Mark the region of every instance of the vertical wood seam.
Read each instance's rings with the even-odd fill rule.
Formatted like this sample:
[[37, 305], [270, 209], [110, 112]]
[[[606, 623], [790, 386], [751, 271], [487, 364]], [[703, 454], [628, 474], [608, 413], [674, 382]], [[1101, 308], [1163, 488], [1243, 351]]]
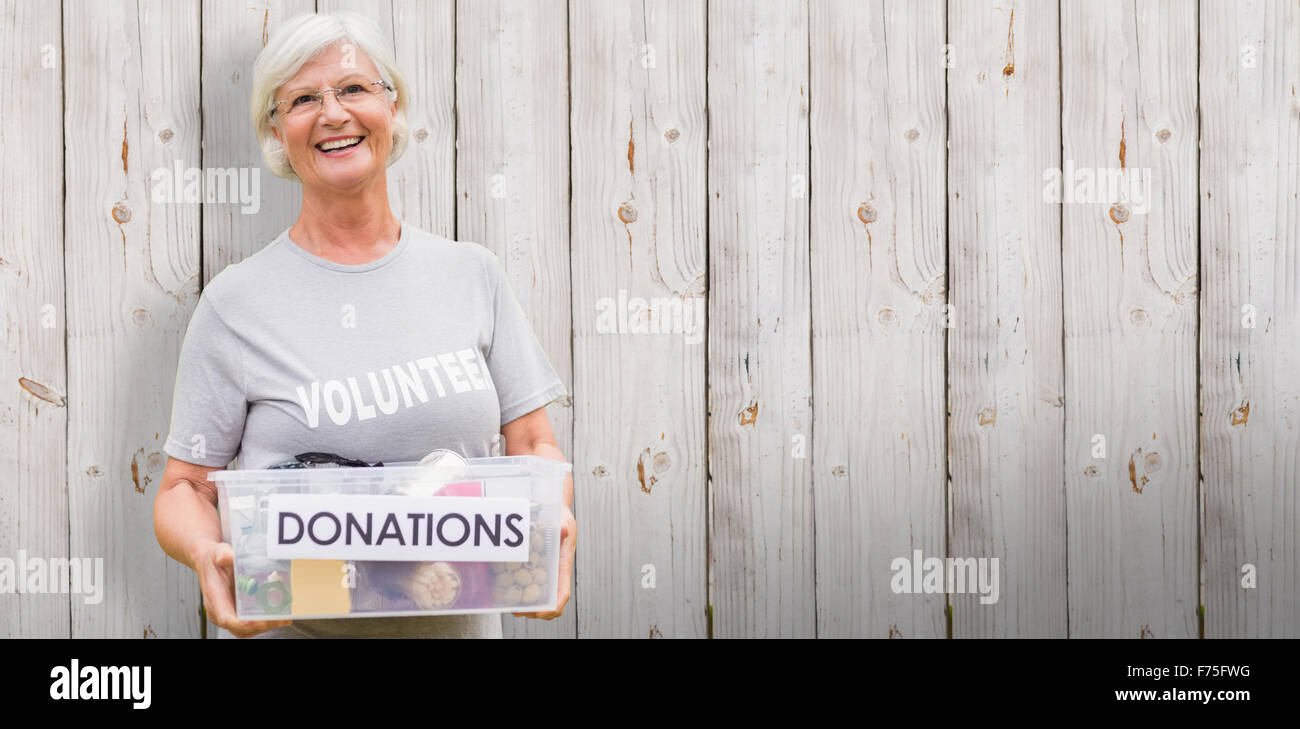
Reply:
[[[62, 160], [60, 173], [62, 190], [63, 283], [64, 355], [64, 378], [65, 400], [68, 410], [65, 414], [64, 488], [67, 530], [66, 539], [66, 553], [70, 560], [72, 555], [71, 472], [66, 444], [70, 442], [71, 418], [70, 413], [73, 401], [69, 393], [69, 352], [70, 346], [68, 294], [69, 288], [68, 264], [67, 185], [67, 85], [66, 58], [67, 34], [65, 18], [65, 3], [60, 3], [60, 79]], [[73, 611], [70, 599], [67, 605], [68, 637], [73, 639]]]
[[1204, 608], [1205, 599], [1204, 580], [1204, 514], [1203, 510], [1204, 490], [1203, 467], [1203, 437], [1204, 405], [1202, 395], [1202, 349], [1201, 336], [1204, 319], [1205, 298], [1203, 294], [1201, 224], [1201, 166], [1202, 116], [1201, 25], [1200, 2], [1194, 5], [1195, 14], [1197, 67], [1196, 82], [1196, 108], [1197, 142], [1195, 150], [1196, 182], [1196, 208], [1195, 225], [1197, 285], [1196, 355], [1196, 404], [1197, 412], [1195, 456], [1195, 476], [1194, 489], [1196, 505], [1197, 547], [1196, 567], [1197, 577], [1197, 596], [1196, 615], [1199, 639], [1205, 639]]
[[714, 415], [708, 405], [708, 375], [711, 369], [708, 365], [708, 354], [711, 350], [712, 317], [708, 315], [714, 294], [712, 283], [712, 270], [714, 266], [710, 244], [712, 236], [712, 216], [710, 198], [712, 175], [708, 174], [714, 129], [712, 122], [712, 108], [708, 102], [708, 80], [713, 76], [708, 61], [709, 41], [712, 36], [708, 24], [712, 15], [708, 10], [709, 0], [705, 0], [705, 227], [705, 330], [705, 390], [701, 396], [705, 407], [705, 608], [707, 612], [706, 633], [711, 640], [714, 635], [714, 533], [714, 522], [711, 517], [714, 512], [714, 470], [712, 466], [712, 422]]
[[[952, 532], [953, 512], [953, 430], [952, 426], [953, 414], [952, 367], [952, 341], [948, 317], [949, 308], [952, 303], [953, 277], [949, 269], [953, 259], [953, 234], [949, 222], [950, 196], [949, 183], [952, 179], [952, 161], [949, 154], [950, 129], [952, 129], [952, 108], [948, 98], [949, 92], [948, 83], [952, 70], [945, 61], [944, 77], [944, 350], [944, 557], [953, 557], [953, 536]], [[953, 639], [953, 593], [944, 593], [944, 600], [946, 633], [949, 639]], [[944, 58], [948, 61], [948, 47], [953, 42], [949, 35], [948, 15], [949, 11], [948, 0], [944, 0]]]
[[[1063, 530], [1064, 552], [1063, 561], [1065, 585], [1064, 594], [1064, 610], [1065, 638], [1069, 640], [1071, 631], [1070, 594], [1069, 582], [1070, 566], [1068, 527], [1069, 522], [1068, 513], [1069, 494], [1068, 489], [1068, 427], [1071, 403], [1064, 396], [1069, 382], [1067, 373], [1068, 363], [1066, 342], [1064, 281], [1065, 277], [1065, 221], [1064, 206], [1062, 202], [1058, 223], [1058, 243], [1060, 250], [1061, 287], [1059, 291], [1062, 315], [1061, 340], [1062, 425], [1061, 432], [1062, 481], [1060, 485], [1062, 500], [1061, 521]], [[1057, 0], [1058, 32], [1057, 42], [1058, 50], [1058, 124], [1059, 164], [1065, 165], [1064, 139], [1064, 60], [1063, 55], [1064, 41], [1061, 0]]]
[[[813, 319], [816, 314], [814, 293], [815, 277], [812, 273], [812, 254], [813, 184], [815, 177], [812, 166], [813, 132], [812, 118], [813, 78], [811, 31], [813, 22], [808, 0], [802, 0], [804, 4], [804, 15], [808, 19], [805, 26], [805, 45], [808, 82], [806, 123], [808, 127], [808, 136], [806, 173], [809, 214], [806, 221], [807, 229], [806, 243], [809, 266], [808, 292], [809, 322], [808, 337], [809, 391], [811, 395], [808, 414], [809, 434], [806, 454], [809, 461], [807, 471], [809, 480], [808, 491], [812, 540], [813, 589], [812, 593], [813, 639], [819, 638], [819, 626], [817, 596], [818, 575], [816, 497], [816, 440], [815, 421], [816, 367], [814, 337], [816, 325]], [[785, 449], [788, 445], [783, 441], [781, 447]]]
[[[566, 204], [569, 211], [567, 218], [568, 229], [566, 239], [569, 260], [570, 324], [569, 344], [570, 348], [570, 405], [574, 402], [572, 383], [578, 380], [573, 371], [577, 368], [575, 342], [575, 334], [577, 319], [574, 303], [573, 236], [573, 169], [572, 56], [573, 52], [571, 29], [572, 17], [570, 0], [565, 0], [566, 62], [566, 116], [568, 120], [568, 155], [567, 162], [568, 192]], [[573, 604], [574, 640], [581, 638], [581, 621], [579, 617], [578, 582], [578, 557], [575, 549], [574, 560], [571, 570], [572, 587], [567, 604]], [[569, 440], [571, 451], [570, 458], [576, 463], [577, 442], [576, 417], [569, 417]], [[573, 508], [577, 506], [576, 492], [578, 471], [575, 467], [570, 473], [574, 487]], [[453, 70], [453, 83], [456, 75]], [[577, 412], [575, 407], [571, 412]], [[576, 525], [576, 511], [574, 517]]]

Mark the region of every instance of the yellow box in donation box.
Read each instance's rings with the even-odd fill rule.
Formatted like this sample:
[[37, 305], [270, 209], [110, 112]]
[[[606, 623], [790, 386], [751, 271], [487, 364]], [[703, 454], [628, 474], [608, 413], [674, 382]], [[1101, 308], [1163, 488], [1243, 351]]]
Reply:
[[237, 614], [240, 619], [374, 617], [554, 610], [556, 606], [564, 479], [572, 465], [535, 456], [507, 456], [421, 466], [408, 462], [365, 468], [324, 468], [215, 471], [210, 476], [217, 486], [223, 538], [233, 546]]

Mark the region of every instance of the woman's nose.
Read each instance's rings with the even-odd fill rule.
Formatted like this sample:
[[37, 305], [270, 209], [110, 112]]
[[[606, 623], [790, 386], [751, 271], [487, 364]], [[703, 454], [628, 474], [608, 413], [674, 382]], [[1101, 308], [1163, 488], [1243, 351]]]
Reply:
[[325, 92], [322, 98], [322, 117], [327, 120], [342, 119], [346, 119], [348, 113], [344, 106], [338, 101], [333, 91]]

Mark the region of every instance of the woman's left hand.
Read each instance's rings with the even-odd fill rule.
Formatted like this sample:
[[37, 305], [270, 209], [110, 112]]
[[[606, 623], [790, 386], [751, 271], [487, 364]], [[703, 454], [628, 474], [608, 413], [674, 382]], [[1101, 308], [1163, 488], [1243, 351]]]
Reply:
[[576, 551], [576, 540], [577, 526], [575, 517], [569, 508], [565, 506], [561, 530], [561, 538], [556, 607], [555, 611], [541, 612], [513, 612], [512, 616], [519, 617], [552, 620], [562, 614], [570, 597], [573, 568]]

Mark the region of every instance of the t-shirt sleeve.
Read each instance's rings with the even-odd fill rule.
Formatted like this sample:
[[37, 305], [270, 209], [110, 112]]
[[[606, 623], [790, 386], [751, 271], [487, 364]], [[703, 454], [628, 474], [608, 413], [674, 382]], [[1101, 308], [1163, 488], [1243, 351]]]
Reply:
[[239, 450], [247, 411], [247, 402], [244, 388], [242, 352], [232, 332], [221, 319], [208, 296], [202, 295], [199, 300], [186, 332], [180, 355], [174, 389], [170, 430], [163, 449], [167, 454], [180, 460], [211, 467], [228, 465]]
[[492, 340], [486, 358], [490, 376], [498, 394], [502, 425], [565, 396], [567, 392], [564, 383], [553, 368], [520, 304], [497, 256], [485, 247], [483, 258], [494, 307], [494, 324]]

